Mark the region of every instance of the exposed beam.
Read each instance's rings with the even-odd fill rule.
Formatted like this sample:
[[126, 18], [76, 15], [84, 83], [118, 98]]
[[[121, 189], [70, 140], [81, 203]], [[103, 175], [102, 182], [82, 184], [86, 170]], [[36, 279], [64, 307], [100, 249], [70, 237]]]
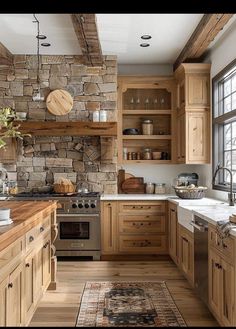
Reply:
[[9, 65], [13, 64], [13, 56], [9, 50], [0, 42], [0, 65]]
[[71, 16], [75, 32], [77, 36], [84, 58], [85, 63], [88, 65], [99, 66], [103, 64], [103, 58], [97, 30], [96, 18], [95, 14], [71, 14]]
[[214, 39], [218, 33], [222, 30], [225, 25], [234, 14], [204, 14], [204, 15], [196, 28], [189, 39], [178, 57], [175, 62], [173, 67], [175, 71], [179, 65], [185, 61], [192, 61], [197, 59], [201, 57], [206, 50], [209, 45]]

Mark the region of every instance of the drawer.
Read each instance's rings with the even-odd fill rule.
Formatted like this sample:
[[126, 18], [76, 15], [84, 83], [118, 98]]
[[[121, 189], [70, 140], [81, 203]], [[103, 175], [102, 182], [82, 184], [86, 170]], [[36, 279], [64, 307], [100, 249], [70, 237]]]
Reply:
[[45, 232], [47, 232], [50, 228], [51, 218], [52, 217], [48, 216], [44, 219], [44, 221], [40, 223], [31, 229], [26, 233], [26, 249], [28, 250], [39, 237], [43, 236]]
[[119, 202], [119, 212], [121, 213], [133, 214], [141, 213], [139, 214], [154, 213], [165, 213], [166, 206], [166, 202], [164, 201], [150, 202], [130, 201], [128, 202]]
[[151, 235], [153, 236], [147, 235], [148, 236], [142, 235], [120, 235], [119, 240], [119, 252], [122, 253], [122, 252], [129, 253], [146, 254], [150, 253], [159, 254], [166, 254], [168, 253], [167, 248], [167, 236], [165, 235]]
[[6, 265], [11, 262], [16, 258], [20, 259], [20, 256], [23, 255], [24, 249], [24, 237], [22, 237], [16, 241], [9, 246], [4, 249], [0, 252], [0, 269], [1, 269]]
[[119, 218], [119, 232], [122, 233], [133, 233], [137, 234], [142, 233], [165, 233], [166, 229], [166, 220], [165, 216], [151, 215], [120, 215]]
[[227, 238], [222, 241], [221, 240], [218, 235], [215, 228], [209, 226], [209, 241], [210, 245], [220, 252], [221, 256], [227, 261], [231, 262], [231, 264], [234, 260], [234, 238], [230, 237]]

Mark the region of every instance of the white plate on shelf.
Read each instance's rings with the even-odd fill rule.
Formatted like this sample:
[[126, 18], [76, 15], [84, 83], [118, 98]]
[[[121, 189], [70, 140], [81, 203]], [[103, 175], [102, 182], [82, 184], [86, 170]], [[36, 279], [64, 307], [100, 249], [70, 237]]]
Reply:
[[0, 226], [5, 226], [13, 223], [13, 220], [11, 219], [7, 219], [9, 220], [0, 221]]

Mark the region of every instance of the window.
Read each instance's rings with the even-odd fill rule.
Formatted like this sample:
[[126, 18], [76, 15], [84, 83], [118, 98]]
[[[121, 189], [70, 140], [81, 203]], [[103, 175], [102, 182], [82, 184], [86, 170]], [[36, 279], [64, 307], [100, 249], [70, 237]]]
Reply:
[[[234, 191], [236, 191], [236, 60], [230, 64], [215, 77], [212, 79], [213, 91], [213, 167], [212, 169], [214, 173], [218, 164], [228, 168], [232, 171], [233, 177]], [[228, 190], [230, 181], [230, 173], [224, 170], [225, 171], [219, 171], [217, 177], [215, 184], [212, 188], [222, 190]]]

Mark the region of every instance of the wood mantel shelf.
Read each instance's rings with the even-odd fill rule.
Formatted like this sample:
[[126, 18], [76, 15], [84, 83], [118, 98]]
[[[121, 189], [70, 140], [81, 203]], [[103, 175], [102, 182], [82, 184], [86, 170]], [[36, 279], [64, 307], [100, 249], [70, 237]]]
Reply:
[[105, 136], [117, 136], [117, 122], [74, 122], [66, 122], [44, 121], [15, 121], [16, 125], [20, 124], [19, 130], [23, 133], [27, 133], [32, 135], [45, 136]]

